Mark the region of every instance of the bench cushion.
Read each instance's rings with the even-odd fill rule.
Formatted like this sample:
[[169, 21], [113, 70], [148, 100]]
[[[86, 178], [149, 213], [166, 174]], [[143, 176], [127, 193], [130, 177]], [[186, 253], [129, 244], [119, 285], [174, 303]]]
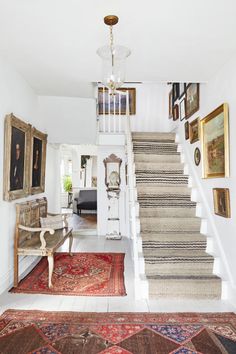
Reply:
[[19, 245], [18, 250], [18, 254], [21, 255], [40, 255], [42, 256], [54, 253], [64, 242], [67, 237], [72, 233], [72, 228], [62, 228], [64, 229], [56, 230], [54, 234], [52, 235], [51, 236], [49, 232], [46, 232], [44, 236], [46, 243], [46, 248], [47, 249], [43, 250], [40, 249], [41, 245], [40, 239], [39, 234], [40, 236], [40, 232], [36, 233], [33, 233], [30, 239], [26, 239]]
[[42, 228], [51, 228], [55, 230], [62, 229], [64, 225], [62, 217], [62, 215], [57, 215], [53, 216], [48, 216], [45, 218], [40, 217], [40, 223]]

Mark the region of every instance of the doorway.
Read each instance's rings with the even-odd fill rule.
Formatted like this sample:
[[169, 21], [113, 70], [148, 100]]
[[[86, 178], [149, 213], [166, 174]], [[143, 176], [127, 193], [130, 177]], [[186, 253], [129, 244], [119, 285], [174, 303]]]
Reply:
[[60, 199], [62, 212], [70, 213], [71, 217], [69, 223], [74, 231], [92, 231], [96, 235], [97, 227], [97, 145], [75, 145], [63, 144], [61, 147], [61, 194]]

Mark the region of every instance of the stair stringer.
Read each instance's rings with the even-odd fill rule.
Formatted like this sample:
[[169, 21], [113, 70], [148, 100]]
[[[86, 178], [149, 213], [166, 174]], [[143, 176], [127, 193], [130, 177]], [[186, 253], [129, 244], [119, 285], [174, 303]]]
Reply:
[[[230, 300], [230, 298], [236, 298], [236, 285], [233, 280], [227, 260], [226, 256], [223, 250], [218, 232], [213, 218], [211, 212], [210, 208], [205, 197], [204, 192], [199, 181], [191, 158], [189, 152], [184, 151], [183, 146], [180, 142], [178, 133], [176, 133], [176, 138], [175, 142], [178, 143], [178, 153], [180, 151], [181, 161], [184, 165], [184, 173], [189, 175], [189, 182], [188, 186], [192, 188], [191, 199], [197, 203], [196, 212], [196, 216], [202, 218], [201, 227], [201, 233], [206, 236], [207, 244], [206, 252], [214, 257], [214, 262], [213, 273], [218, 276], [222, 279], [222, 285], [221, 300]], [[236, 302], [234, 304], [236, 307]]]
[[[137, 253], [137, 259], [133, 259], [135, 260], [133, 261], [138, 263], [134, 265], [137, 270], [135, 273], [137, 273], [135, 279], [135, 298], [138, 299], [147, 299], [149, 298], [149, 294], [148, 281], [145, 274], [144, 261], [144, 257], [142, 252], [142, 248], [140, 248], [140, 240], [142, 240], [140, 235], [141, 225], [139, 216], [140, 206], [138, 200], [138, 196], [136, 180], [136, 174], [134, 174], [134, 188], [135, 202], [136, 224], [136, 232], [137, 238], [136, 243], [137, 241], [136, 247]], [[135, 166], [135, 161], [134, 163], [134, 169], [132, 170], [136, 171]]]

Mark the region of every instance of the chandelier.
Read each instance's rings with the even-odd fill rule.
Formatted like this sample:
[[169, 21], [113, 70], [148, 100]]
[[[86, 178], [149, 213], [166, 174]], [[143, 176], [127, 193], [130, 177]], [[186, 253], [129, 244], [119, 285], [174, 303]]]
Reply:
[[112, 15], [104, 17], [104, 23], [110, 27], [110, 45], [108, 45], [101, 47], [97, 50], [97, 54], [99, 55], [102, 60], [102, 81], [103, 85], [109, 89], [114, 93], [115, 90], [123, 85], [125, 80], [125, 70], [126, 58], [132, 53], [129, 49], [123, 46], [118, 45], [114, 45], [113, 26], [117, 24], [119, 20], [118, 16]]

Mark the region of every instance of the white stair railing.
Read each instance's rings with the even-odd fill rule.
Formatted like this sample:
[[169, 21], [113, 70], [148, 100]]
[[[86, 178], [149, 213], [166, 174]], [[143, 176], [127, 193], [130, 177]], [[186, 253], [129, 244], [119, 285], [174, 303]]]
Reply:
[[[124, 121], [126, 116], [122, 112], [122, 105], [124, 104], [126, 93], [122, 91], [117, 90], [114, 95], [111, 90], [109, 90], [103, 86], [104, 87], [100, 87], [99, 94], [103, 96], [99, 98], [102, 103], [97, 103], [101, 105], [98, 110], [98, 114], [99, 130], [100, 133], [124, 133], [125, 127]], [[99, 115], [99, 109], [103, 112]]]

